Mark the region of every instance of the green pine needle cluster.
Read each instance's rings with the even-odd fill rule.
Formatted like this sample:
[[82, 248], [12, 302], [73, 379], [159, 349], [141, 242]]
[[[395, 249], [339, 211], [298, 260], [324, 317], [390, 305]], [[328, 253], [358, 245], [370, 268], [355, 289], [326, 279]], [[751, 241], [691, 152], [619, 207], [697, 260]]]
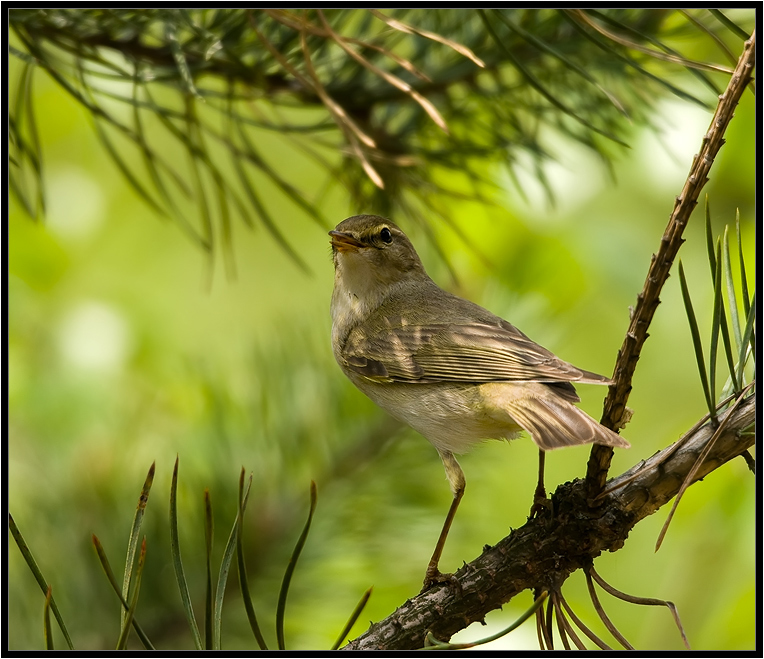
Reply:
[[[26, 64], [12, 85], [9, 140], [11, 189], [33, 217], [44, 215], [43, 156], [37, 134], [31, 91], [35, 72], [40, 68], [88, 110], [102, 144], [130, 184], [157, 213], [169, 215], [202, 247], [212, 253], [221, 250], [232, 273], [233, 223], [264, 227], [298, 265], [306, 267], [281, 230], [277, 212], [267, 201], [266, 188], [278, 190], [288, 206], [328, 227], [318, 208], [323, 194], [337, 181], [349, 192], [356, 207], [423, 220], [434, 215], [449, 223], [448, 197], [490, 201], [493, 184], [486, 163], [514, 169], [519, 161], [530, 162], [546, 186], [540, 164], [556, 154], [550, 135], [564, 136], [590, 147], [607, 162], [625, 145], [628, 125], [644, 123], [658, 100], [668, 94], [706, 106], [721, 90], [732, 69], [679, 52], [684, 39], [701, 35], [708, 46], [702, 57], [733, 61], [747, 32], [718, 10], [610, 9], [279, 9], [15, 9], [10, 10], [11, 53]], [[300, 170], [313, 166], [326, 173], [327, 185], [318, 190], [301, 187]], [[443, 171], [459, 172], [463, 189], [438, 184]], [[174, 148], [158, 150], [159, 136], [171, 136]], [[697, 80], [676, 75], [684, 68]]]

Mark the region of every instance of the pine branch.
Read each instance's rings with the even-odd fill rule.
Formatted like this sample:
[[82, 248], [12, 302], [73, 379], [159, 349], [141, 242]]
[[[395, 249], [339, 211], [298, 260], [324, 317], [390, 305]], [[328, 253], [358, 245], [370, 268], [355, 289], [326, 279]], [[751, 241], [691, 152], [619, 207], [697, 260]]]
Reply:
[[[588, 567], [602, 552], [619, 550], [624, 544], [630, 531], [638, 522], [655, 512], [674, 497], [699, 456], [713, 440], [715, 428], [711, 422], [693, 430], [675, 444], [636, 465], [607, 484], [607, 493], [596, 508], [589, 505], [586, 482], [581, 479], [560, 485], [552, 496], [552, 516], [532, 519], [455, 573], [462, 590], [459, 594], [448, 584], [441, 585], [405, 603], [385, 619], [372, 625], [369, 630], [342, 648], [346, 650], [409, 650], [423, 647], [428, 631], [440, 639], [447, 639], [473, 622], [482, 620], [488, 612], [498, 608], [526, 589], [545, 589], [554, 593], [575, 570]], [[693, 479], [700, 480], [733, 458], [743, 454], [754, 442], [754, 434], [749, 431], [755, 420], [755, 395], [749, 395], [739, 406], [720, 415], [720, 421], [730, 417]]]

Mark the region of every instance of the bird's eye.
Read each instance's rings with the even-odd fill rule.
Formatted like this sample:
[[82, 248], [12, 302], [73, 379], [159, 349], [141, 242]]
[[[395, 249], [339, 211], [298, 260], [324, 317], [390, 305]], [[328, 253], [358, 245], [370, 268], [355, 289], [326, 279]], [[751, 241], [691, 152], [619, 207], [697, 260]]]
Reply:
[[386, 227], [381, 229], [379, 235], [380, 239], [385, 243], [391, 243], [393, 239], [391, 231]]

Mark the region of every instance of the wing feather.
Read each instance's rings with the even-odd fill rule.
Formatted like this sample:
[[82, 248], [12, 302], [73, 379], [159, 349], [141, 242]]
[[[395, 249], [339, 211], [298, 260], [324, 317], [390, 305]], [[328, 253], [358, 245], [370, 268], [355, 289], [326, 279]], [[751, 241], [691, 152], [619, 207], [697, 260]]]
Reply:
[[607, 378], [576, 368], [534, 342], [505, 320], [501, 324], [473, 323], [458, 324], [448, 323], [432, 323], [425, 325], [387, 323], [371, 331], [357, 326], [349, 335], [342, 353], [347, 367], [374, 380], [424, 383], [437, 382], [482, 382], [505, 381], [542, 382], [584, 382], [606, 384], [610, 382]]

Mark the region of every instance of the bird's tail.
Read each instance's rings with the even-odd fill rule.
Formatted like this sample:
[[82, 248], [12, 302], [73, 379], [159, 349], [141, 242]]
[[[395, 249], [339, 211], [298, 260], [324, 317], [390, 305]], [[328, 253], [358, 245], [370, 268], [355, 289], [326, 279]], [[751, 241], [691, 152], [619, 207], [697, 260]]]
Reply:
[[629, 448], [630, 444], [614, 432], [602, 425], [566, 399], [554, 393], [535, 390], [527, 393], [531, 395], [505, 400], [506, 409], [518, 425], [530, 433], [534, 442], [542, 449], [547, 451], [569, 446], [593, 443], [614, 447]]

